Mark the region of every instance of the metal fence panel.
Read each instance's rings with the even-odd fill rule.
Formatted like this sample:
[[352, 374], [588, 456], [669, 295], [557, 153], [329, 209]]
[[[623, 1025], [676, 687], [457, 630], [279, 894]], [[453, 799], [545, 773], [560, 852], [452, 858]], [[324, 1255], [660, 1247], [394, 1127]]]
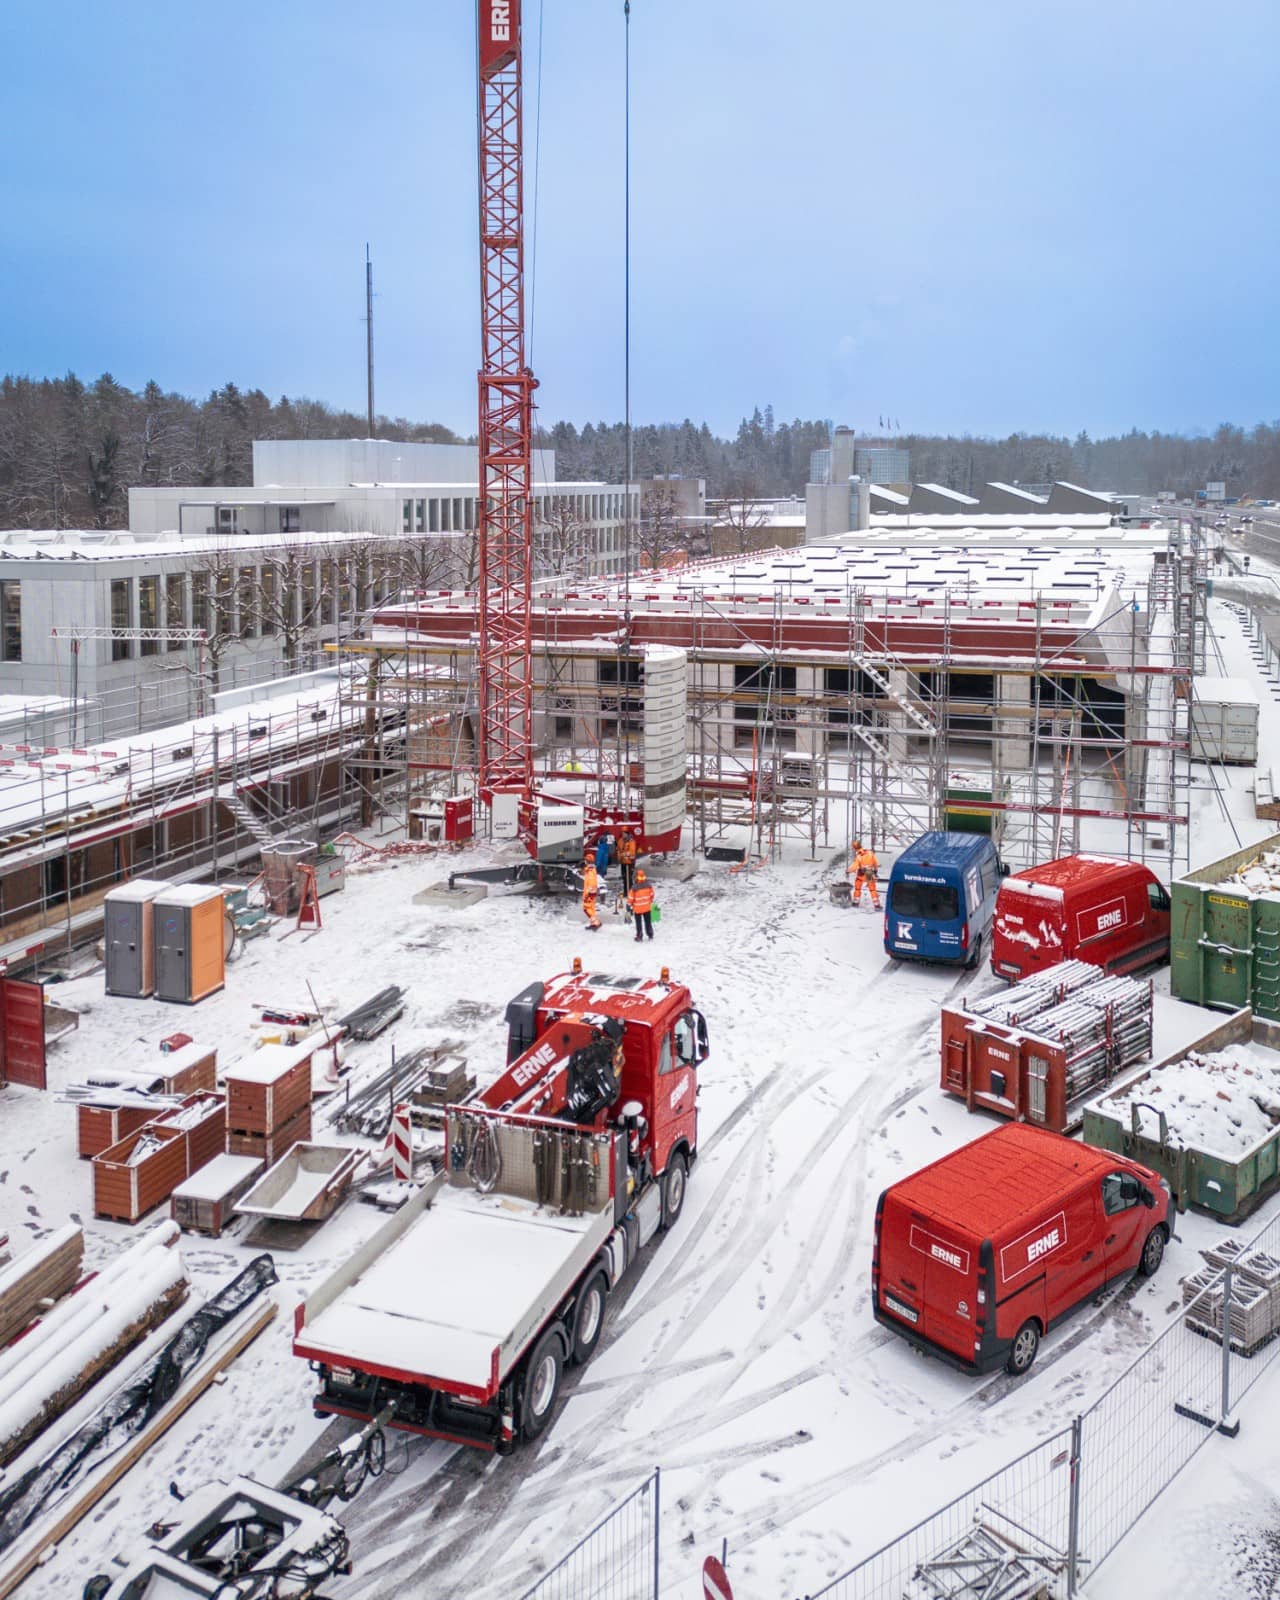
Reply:
[[1065, 1596], [1071, 1508], [1071, 1429], [1040, 1443], [805, 1600], [948, 1600], [952, 1597], [981, 1595], [992, 1600], [1030, 1600], [1034, 1597]]
[[658, 1600], [658, 1572], [660, 1549], [660, 1474], [658, 1469], [577, 1543], [555, 1566], [521, 1596], [519, 1600]]

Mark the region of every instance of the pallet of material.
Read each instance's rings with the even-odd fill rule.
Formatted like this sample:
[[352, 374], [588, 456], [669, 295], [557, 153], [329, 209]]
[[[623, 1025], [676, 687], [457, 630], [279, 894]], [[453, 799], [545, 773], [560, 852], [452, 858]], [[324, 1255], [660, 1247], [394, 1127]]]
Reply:
[[268, 1044], [227, 1070], [225, 1077], [228, 1128], [239, 1134], [270, 1134], [295, 1117], [302, 1109], [310, 1107], [312, 1091], [312, 1056], [324, 1041], [322, 1035], [313, 1035], [296, 1045]]
[[295, 1143], [310, 1141], [312, 1129], [311, 1109], [309, 1103], [283, 1126], [268, 1133], [243, 1133], [229, 1127], [227, 1131], [226, 1150], [228, 1154], [254, 1157], [271, 1166], [289, 1151]]
[[100, 1154], [93, 1161], [94, 1214], [101, 1218], [133, 1223], [170, 1196], [172, 1192], [187, 1176], [187, 1141], [183, 1131], [162, 1122], [151, 1122]]
[[44, 1303], [56, 1301], [71, 1291], [82, 1275], [84, 1237], [81, 1227], [68, 1224], [32, 1246], [0, 1271], [0, 1347], [5, 1346], [29, 1325]]
[[165, 1221], [119, 1255], [0, 1354], [0, 1468], [8, 1464], [55, 1419], [67, 1411], [101, 1375], [118, 1364], [128, 1352], [171, 1315], [186, 1298], [187, 1282], [176, 1243], [180, 1233], [173, 1223]]
[[171, 1217], [182, 1229], [217, 1237], [232, 1218], [236, 1202], [254, 1185], [264, 1169], [263, 1160], [256, 1156], [224, 1153], [216, 1156], [182, 1183], [171, 1196]]

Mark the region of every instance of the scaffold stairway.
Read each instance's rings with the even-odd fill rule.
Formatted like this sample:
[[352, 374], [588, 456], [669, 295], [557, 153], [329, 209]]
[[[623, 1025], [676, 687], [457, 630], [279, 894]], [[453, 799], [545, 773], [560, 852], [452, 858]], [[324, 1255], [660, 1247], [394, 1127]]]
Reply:
[[236, 789], [230, 786], [224, 785], [218, 790], [218, 797], [227, 807], [240, 824], [261, 847], [270, 848], [274, 841], [274, 834]]
[[897, 694], [892, 687], [889, 677], [867, 656], [855, 654], [851, 657], [854, 665], [873, 681], [888, 703], [905, 714], [922, 733], [932, 736], [938, 733], [937, 721], [925, 713], [906, 696]]

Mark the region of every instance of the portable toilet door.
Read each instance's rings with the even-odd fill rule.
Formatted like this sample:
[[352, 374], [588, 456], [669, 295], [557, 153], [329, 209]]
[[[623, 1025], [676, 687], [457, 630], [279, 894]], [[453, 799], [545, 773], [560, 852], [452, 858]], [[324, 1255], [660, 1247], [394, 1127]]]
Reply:
[[105, 990], [109, 994], [127, 997], [148, 997], [154, 992], [152, 919], [154, 898], [169, 886], [159, 880], [136, 879], [107, 892], [104, 899]]
[[155, 965], [155, 993], [157, 998], [189, 1004], [224, 986], [224, 920], [222, 891], [207, 885], [190, 885], [171, 890], [156, 898], [153, 910]]

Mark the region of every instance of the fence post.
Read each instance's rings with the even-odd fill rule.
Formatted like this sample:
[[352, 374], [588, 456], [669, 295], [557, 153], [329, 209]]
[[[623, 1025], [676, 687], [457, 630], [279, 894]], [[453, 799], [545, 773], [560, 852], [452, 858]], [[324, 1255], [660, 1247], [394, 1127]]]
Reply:
[[1239, 1433], [1239, 1421], [1231, 1419], [1230, 1382], [1231, 1340], [1231, 1313], [1235, 1278], [1233, 1266], [1229, 1264], [1224, 1271], [1222, 1316], [1221, 1325], [1222, 1359], [1220, 1417], [1216, 1431], [1233, 1438]]
[[1083, 1424], [1082, 1417], [1078, 1416], [1072, 1419], [1070, 1454], [1067, 1589], [1069, 1600], [1073, 1600], [1077, 1593], [1079, 1550], [1080, 1481], [1082, 1461], [1082, 1442]]
[[654, 1532], [653, 1549], [653, 1600], [659, 1600], [660, 1544], [660, 1468], [655, 1467], [653, 1477], [654, 1494], [653, 1501]]

